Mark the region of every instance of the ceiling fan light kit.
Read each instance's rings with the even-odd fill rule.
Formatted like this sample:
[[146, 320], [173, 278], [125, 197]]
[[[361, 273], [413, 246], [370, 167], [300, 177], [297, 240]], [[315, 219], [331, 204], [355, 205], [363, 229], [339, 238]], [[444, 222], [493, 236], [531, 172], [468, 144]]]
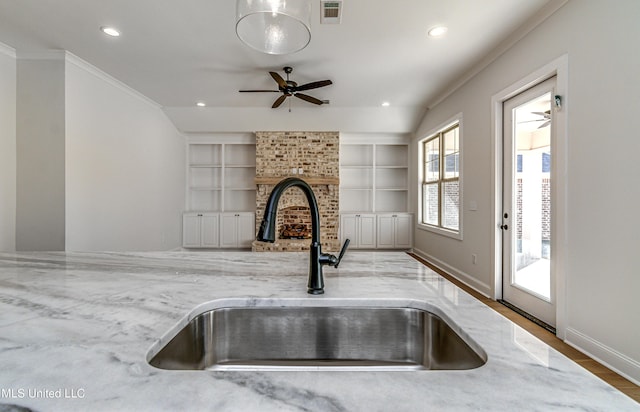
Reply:
[[309, 44], [311, 37], [310, 26], [311, 0], [237, 0], [236, 15], [236, 32], [240, 40], [253, 49], [267, 54], [278, 55], [294, 53], [303, 49]]

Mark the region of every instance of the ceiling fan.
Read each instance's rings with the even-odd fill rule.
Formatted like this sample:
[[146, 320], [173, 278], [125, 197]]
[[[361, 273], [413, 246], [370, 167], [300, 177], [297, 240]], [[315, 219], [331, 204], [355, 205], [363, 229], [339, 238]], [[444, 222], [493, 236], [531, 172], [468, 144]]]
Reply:
[[282, 93], [282, 95], [275, 100], [271, 108], [277, 108], [285, 101], [287, 97], [294, 96], [298, 98], [317, 105], [321, 105], [325, 103], [325, 101], [316, 98], [299, 92], [322, 87], [333, 84], [331, 80], [322, 80], [304, 84], [299, 86], [296, 82], [289, 79], [289, 75], [294, 70], [289, 66], [282, 68], [286, 74], [286, 81], [277, 72], [268, 72], [278, 85], [278, 90], [239, 90], [239, 92], [271, 92]]
[[530, 112], [535, 115], [542, 116], [542, 118], [540, 119], [531, 120], [520, 122], [518, 123], [539, 122], [543, 122], [539, 127], [538, 125], [538, 129], [541, 129], [547, 126], [551, 123], [551, 112], [552, 111], [548, 110], [544, 112]]

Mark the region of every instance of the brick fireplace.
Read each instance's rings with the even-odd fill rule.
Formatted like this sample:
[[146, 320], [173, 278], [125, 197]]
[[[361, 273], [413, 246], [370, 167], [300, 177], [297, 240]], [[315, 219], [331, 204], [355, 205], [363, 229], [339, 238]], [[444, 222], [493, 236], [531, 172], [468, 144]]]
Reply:
[[[311, 187], [318, 203], [321, 227], [320, 232], [323, 251], [330, 252], [339, 251], [339, 132], [256, 132], [256, 232], [261, 222], [267, 201], [272, 189], [278, 182], [287, 177], [297, 177], [306, 181]], [[295, 186], [284, 192], [278, 205], [276, 242], [272, 243], [254, 241], [252, 251], [301, 251], [309, 249], [310, 240], [302, 235], [291, 238], [283, 238], [298, 233], [303, 233], [305, 226], [310, 236], [311, 226], [309, 209], [305, 194]]]

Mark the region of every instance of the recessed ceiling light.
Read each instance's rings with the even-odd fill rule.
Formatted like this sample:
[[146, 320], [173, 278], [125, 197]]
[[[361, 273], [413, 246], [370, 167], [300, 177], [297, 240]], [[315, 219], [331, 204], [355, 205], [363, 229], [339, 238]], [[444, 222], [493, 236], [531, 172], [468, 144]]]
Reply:
[[428, 31], [428, 35], [431, 37], [440, 37], [444, 35], [448, 30], [448, 28], [444, 26], [437, 26], [432, 28]]
[[198, 102], [195, 104], [199, 107], [206, 107], [206, 103], [204, 102]]
[[100, 29], [102, 32], [108, 35], [113, 37], [117, 37], [120, 36], [120, 32], [116, 29], [112, 27], [106, 26], [102, 26]]
[[390, 105], [391, 104], [387, 101], [383, 102], [382, 102], [381, 106], [385, 107], [389, 107]]

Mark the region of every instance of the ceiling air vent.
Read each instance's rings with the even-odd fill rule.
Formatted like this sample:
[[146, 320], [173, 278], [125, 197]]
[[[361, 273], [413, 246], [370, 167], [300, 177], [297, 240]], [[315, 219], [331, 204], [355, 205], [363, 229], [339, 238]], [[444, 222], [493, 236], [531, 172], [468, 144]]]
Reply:
[[321, 0], [321, 24], [338, 24], [341, 22], [342, 10], [342, 0]]

